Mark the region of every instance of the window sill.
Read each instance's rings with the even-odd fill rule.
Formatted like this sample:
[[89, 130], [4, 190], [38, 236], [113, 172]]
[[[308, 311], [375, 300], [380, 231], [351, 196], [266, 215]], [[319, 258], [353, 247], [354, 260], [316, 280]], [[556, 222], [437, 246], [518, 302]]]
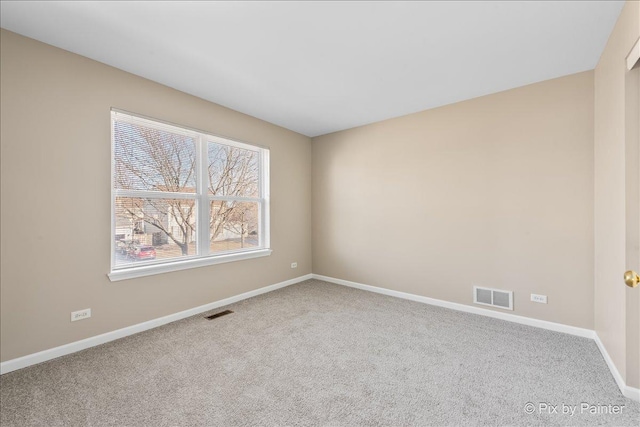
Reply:
[[112, 282], [153, 275], [212, 265], [229, 262], [244, 260], [261, 257], [268, 256], [272, 253], [272, 249], [260, 249], [258, 250], [220, 255], [211, 257], [196, 258], [164, 264], [149, 265], [129, 268], [119, 270], [115, 270], [107, 275]]

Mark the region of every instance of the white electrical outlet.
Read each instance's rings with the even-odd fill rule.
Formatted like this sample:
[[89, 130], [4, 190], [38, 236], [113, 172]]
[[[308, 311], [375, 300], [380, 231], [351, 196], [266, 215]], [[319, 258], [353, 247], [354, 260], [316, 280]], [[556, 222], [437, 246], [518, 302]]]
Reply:
[[72, 323], [74, 321], [83, 320], [91, 317], [91, 309], [89, 308], [87, 309], [76, 311], [71, 313], [71, 319]]
[[291, 268], [293, 269], [297, 268], [297, 262], [293, 262], [292, 264], [291, 262]]
[[547, 304], [547, 297], [548, 296], [544, 295], [531, 294], [531, 301], [539, 303]]

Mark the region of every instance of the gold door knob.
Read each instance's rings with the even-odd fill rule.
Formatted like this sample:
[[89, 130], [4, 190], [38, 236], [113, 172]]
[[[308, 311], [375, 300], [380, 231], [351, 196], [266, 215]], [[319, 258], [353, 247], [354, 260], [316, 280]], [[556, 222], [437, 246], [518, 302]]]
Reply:
[[632, 288], [633, 288], [637, 287], [640, 282], [640, 276], [634, 271], [631, 270], [624, 273], [624, 280], [626, 285]]

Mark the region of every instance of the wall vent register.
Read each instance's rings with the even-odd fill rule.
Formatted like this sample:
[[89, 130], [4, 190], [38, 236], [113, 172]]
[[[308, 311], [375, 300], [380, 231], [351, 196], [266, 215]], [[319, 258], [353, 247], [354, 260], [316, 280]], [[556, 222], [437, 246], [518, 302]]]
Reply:
[[508, 310], [513, 310], [513, 292], [502, 290], [475, 286], [473, 287], [474, 297], [474, 303], [476, 304], [485, 305]]

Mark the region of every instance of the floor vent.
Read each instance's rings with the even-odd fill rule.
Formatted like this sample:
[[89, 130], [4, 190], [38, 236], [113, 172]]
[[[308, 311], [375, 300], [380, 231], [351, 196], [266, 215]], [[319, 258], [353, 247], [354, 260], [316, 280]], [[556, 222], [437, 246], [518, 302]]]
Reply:
[[233, 313], [234, 312], [230, 310], [226, 310], [209, 316], [204, 317], [207, 319], [210, 320]]
[[513, 292], [489, 288], [475, 286], [473, 287], [474, 297], [474, 303], [484, 305], [500, 308], [508, 310], [513, 310]]

